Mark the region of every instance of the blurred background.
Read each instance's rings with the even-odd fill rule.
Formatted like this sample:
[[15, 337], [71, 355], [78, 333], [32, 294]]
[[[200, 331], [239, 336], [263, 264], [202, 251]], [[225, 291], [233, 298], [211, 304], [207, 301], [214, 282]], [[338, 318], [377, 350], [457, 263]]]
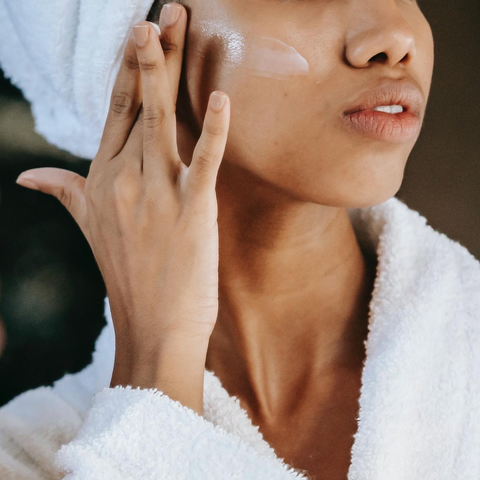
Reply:
[[[40, 166], [52, 166], [69, 169], [86, 176], [91, 162], [72, 156], [51, 146], [35, 132], [29, 105], [18, 90], [2, 75], [0, 69], [0, 318], [0, 406], [21, 392], [40, 385], [49, 385], [64, 374], [77, 372], [90, 362], [95, 340], [104, 324], [103, 309], [105, 289], [88, 244], [76, 224], [62, 205], [52, 197], [18, 186], [14, 181], [23, 170]], [[480, 2], [476, 0], [419, 0], [420, 7], [431, 24], [435, 41], [435, 66], [432, 87], [422, 133], [408, 161], [403, 184], [396, 196], [426, 217], [430, 225], [463, 245], [480, 260], [480, 119], [478, 79], [480, 75]]]
[[37, 386], [50, 384], [65, 373], [78, 371], [90, 362], [95, 340], [105, 322], [103, 318], [103, 303], [105, 288], [88, 243], [66, 209], [55, 198], [17, 185], [15, 181], [19, 174], [26, 169], [43, 166], [66, 168], [87, 176], [90, 162], [69, 155], [53, 147], [35, 132], [29, 104], [23, 98], [19, 90], [13, 87], [2, 75], [0, 81], [0, 314], [5, 329], [0, 336], [0, 372], [0, 406], [21, 392]]

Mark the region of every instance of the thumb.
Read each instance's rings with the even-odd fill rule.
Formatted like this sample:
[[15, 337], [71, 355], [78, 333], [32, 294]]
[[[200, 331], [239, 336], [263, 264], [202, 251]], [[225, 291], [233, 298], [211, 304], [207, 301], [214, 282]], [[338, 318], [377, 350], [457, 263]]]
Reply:
[[62, 169], [50, 167], [43, 167], [27, 170], [20, 174], [16, 181], [20, 185], [32, 189], [38, 190], [44, 193], [49, 194], [57, 198], [67, 209], [79, 226], [84, 234], [86, 233], [86, 204], [84, 192], [85, 178], [77, 173]]

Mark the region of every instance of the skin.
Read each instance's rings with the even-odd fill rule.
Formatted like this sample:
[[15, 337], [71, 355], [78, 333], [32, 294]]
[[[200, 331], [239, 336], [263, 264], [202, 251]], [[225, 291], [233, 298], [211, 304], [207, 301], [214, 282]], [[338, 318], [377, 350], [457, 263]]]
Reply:
[[[117, 350], [112, 385], [154, 386], [201, 414], [203, 410], [203, 368], [213, 370], [229, 393], [236, 395], [266, 439], [287, 462], [317, 478], [344, 479], [347, 475], [356, 423], [370, 301], [375, 280], [376, 260], [361, 250], [346, 208], [376, 205], [393, 196], [400, 189], [406, 162], [417, 138], [401, 143], [374, 141], [344, 128], [337, 117], [362, 93], [384, 78], [408, 78], [418, 85], [424, 96], [423, 120], [433, 72], [433, 35], [427, 22], [415, 1], [355, 0], [350, 2], [187, 0], [177, 23], [169, 27], [161, 23], [163, 48], [137, 46], [137, 68], [131, 40], [125, 55], [129, 60], [115, 87], [134, 97], [133, 107], [118, 101], [111, 110], [101, 146], [85, 184], [71, 172], [40, 168], [23, 175], [23, 184], [57, 196], [77, 220], [92, 247], [106, 282], [116, 331]], [[258, 77], [229, 62], [224, 42], [202, 34], [201, 23], [206, 20], [238, 30], [277, 38], [297, 49], [309, 62], [310, 74], [282, 80]], [[223, 114], [204, 116], [212, 89], [229, 95]], [[149, 110], [148, 121], [135, 117], [140, 102], [138, 69], [141, 74], [144, 107], [156, 97], [159, 108]], [[175, 128], [178, 151], [172, 146]], [[130, 124], [135, 123], [134, 130], [127, 141]], [[177, 90], [183, 54], [182, 78]]]
[[[232, 103], [231, 126], [217, 185], [219, 209], [220, 253], [219, 287], [220, 301], [218, 320], [208, 349], [207, 368], [214, 371], [230, 394], [235, 394], [278, 454], [297, 466], [328, 479], [346, 478], [356, 425], [369, 308], [377, 260], [362, 253], [345, 209], [379, 204], [394, 196], [401, 186], [406, 162], [418, 137], [398, 144], [375, 141], [346, 130], [336, 118], [365, 91], [386, 77], [398, 79], [406, 77], [415, 83], [424, 95], [423, 120], [432, 77], [434, 55], [432, 29], [415, 1], [356, 0], [351, 2], [186, 0], [190, 18], [185, 59], [185, 76], [181, 85], [179, 135], [182, 158], [189, 158], [208, 89], [218, 88], [228, 93]], [[294, 47], [309, 63], [310, 75], [277, 80], [254, 76], [228, 62], [228, 52], [222, 42], [202, 36], [201, 21], [208, 21], [237, 30], [277, 38]]]

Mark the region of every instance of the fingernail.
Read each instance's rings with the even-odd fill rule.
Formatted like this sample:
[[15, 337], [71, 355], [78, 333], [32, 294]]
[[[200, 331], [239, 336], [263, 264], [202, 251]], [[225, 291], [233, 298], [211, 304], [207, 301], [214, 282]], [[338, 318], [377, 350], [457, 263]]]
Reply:
[[156, 30], [157, 31], [159, 36], [161, 35], [161, 31], [159, 25], [157, 25], [157, 24], [153, 22], [149, 22]]
[[160, 18], [165, 25], [170, 26], [176, 23], [180, 15], [181, 11], [181, 6], [177, 4], [167, 4], [163, 6], [161, 11]]
[[147, 42], [149, 33], [149, 29], [148, 25], [142, 24], [144, 25], [135, 25], [133, 28], [136, 44], [141, 47], [143, 47]]
[[225, 103], [226, 97], [226, 95], [218, 92], [213, 92], [210, 97], [210, 105], [213, 110], [217, 112], [221, 111]]
[[39, 188], [38, 184], [31, 178], [30, 178], [29, 174], [22, 173], [17, 179], [16, 182], [18, 184], [29, 188], [38, 190]]

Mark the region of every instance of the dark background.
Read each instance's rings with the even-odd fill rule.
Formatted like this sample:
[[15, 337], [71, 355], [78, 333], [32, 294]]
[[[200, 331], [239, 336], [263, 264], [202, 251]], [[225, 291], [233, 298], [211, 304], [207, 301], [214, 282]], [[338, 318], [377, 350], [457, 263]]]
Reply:
[[[76, 372], [89, 363], [95, 340], [104, 324], [103, 312], [104, 286], [88, 245], [77, 226], [64, 207], [54, 198], [16, 185], [15, 179], [25, 169], [40, 166], [54, 166], [71, 169], [84, 175], [88, 173], [90, 162], [73, 157], [47, 144], [34, 130], [29, 107], [18, 90], [0, 77], [0, 314], [6, 326], [7, 342], [0, 360], [0, 406], [22, 391], [41, 385], [47, 385], [67, 372]], [[430, 225], [468, 248], [473, 255], [480, 259], [480, 128], [479, 95], [480, 61], [480, 2], [476, 0], [419, 0], [420, 5], [431, 25], [435, 41], [435, 66], [432, 86], [423, 130], [407, 164], [403, 185], [396, 195], [427, 218]]]

